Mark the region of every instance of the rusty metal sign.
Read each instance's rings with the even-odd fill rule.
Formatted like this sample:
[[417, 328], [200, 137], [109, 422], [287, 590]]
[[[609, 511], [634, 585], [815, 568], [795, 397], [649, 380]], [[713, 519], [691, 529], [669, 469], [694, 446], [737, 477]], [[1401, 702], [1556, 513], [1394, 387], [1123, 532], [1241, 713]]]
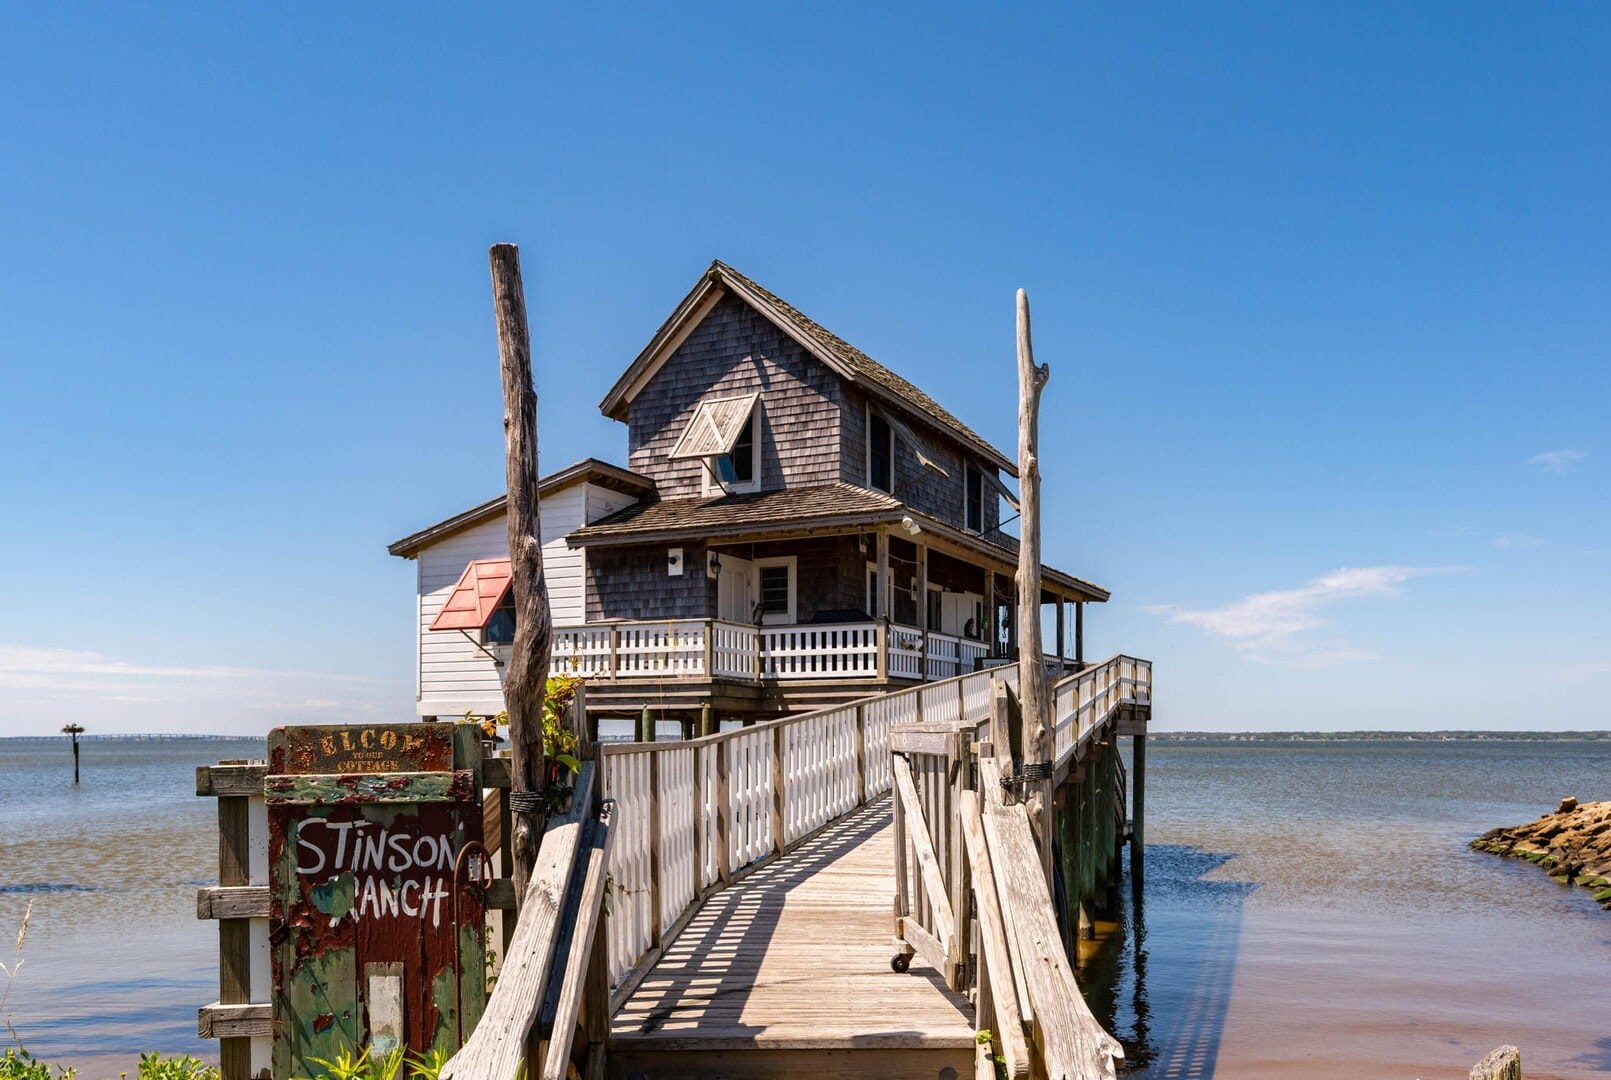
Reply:
[[334, 1059], [343, 1051], [381, 1056], [400, 1045], [415, 1053], [458, 1048], [461, 1032], [471, 1031], [485, 1004], [484, 882], [488, 877], [482, 840], [480, 728], [475, 724], [417, 723], [279, 728], [269, 735], [265, 793], [269, 814], [274, 1043], [274, 1076], [319, 1075], [315, 1058]]

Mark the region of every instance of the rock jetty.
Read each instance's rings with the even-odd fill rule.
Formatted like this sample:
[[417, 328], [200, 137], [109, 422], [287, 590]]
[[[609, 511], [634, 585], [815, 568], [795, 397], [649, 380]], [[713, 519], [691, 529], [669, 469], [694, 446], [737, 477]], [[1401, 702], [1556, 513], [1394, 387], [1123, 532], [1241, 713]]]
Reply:
[[1529, 861], [1541, 867], [1559, 883], [1579, 885], [1593, 890], [1595, 900], [1611, 911], [1611, 801], [1580, 803], [1574, 796], [1561, 800], [1556, 812], [1543, 814], [1535, 821], [1515, 827], [1493, 829], [1472, 842], [1471, 846], [1478, 850]]

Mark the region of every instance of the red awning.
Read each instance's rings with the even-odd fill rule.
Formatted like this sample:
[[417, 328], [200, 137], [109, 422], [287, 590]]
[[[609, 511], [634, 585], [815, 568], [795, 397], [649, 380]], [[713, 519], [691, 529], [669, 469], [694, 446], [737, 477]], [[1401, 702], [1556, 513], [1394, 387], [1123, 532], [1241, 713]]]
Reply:
[[483, 630], [513, 585], [511, 559], [482, 559], [470, 562], [456, 584], [448, 599], [430, 626], [429, 630]]

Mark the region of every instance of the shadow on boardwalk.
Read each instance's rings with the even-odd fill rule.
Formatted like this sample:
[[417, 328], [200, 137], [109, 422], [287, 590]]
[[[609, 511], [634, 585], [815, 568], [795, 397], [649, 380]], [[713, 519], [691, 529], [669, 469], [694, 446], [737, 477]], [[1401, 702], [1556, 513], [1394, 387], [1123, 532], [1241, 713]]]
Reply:
[[612, 1039], [629, 1041], [679, 1038], [730, 1046], [811, 1036], [841, 1040], [845, 1046], [900, 1035], [971, 1035], [971, 1008], [946, 988], [936, 973], [915, 962], [907, 975], [891, 972], [893, 852], [888, 798], [847, 815], [775, 862], [756, 869], [729, 888], [711, 895], [615, 1017]]

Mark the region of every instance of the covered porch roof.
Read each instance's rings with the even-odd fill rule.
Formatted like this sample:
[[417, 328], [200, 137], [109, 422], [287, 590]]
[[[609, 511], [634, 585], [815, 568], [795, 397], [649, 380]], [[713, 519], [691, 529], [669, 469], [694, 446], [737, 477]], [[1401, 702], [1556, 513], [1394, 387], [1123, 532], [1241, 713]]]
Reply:
[[[852, 533], [899, 526], [909, 518], [919, 531], [899, 535], [972, 561], [984, 560], [1001, 572], [1016, 571], [1017, 538], [998, 532], [987, 536], [968, 532], [911, 509], [889, 495], [843, 483], [834, 484], [714, 497], [668, 499], [637, 504], [571, 533], [567, 539], [574, 546], [610, 546], [704, 540], [728, 543], [743, 540], [770, 540]], [[1043, 564], [1043, 590], [1049, 603], [1059, 599], [1083, 602], [1104, 602], [1110, 598], [1109, 590]]]

